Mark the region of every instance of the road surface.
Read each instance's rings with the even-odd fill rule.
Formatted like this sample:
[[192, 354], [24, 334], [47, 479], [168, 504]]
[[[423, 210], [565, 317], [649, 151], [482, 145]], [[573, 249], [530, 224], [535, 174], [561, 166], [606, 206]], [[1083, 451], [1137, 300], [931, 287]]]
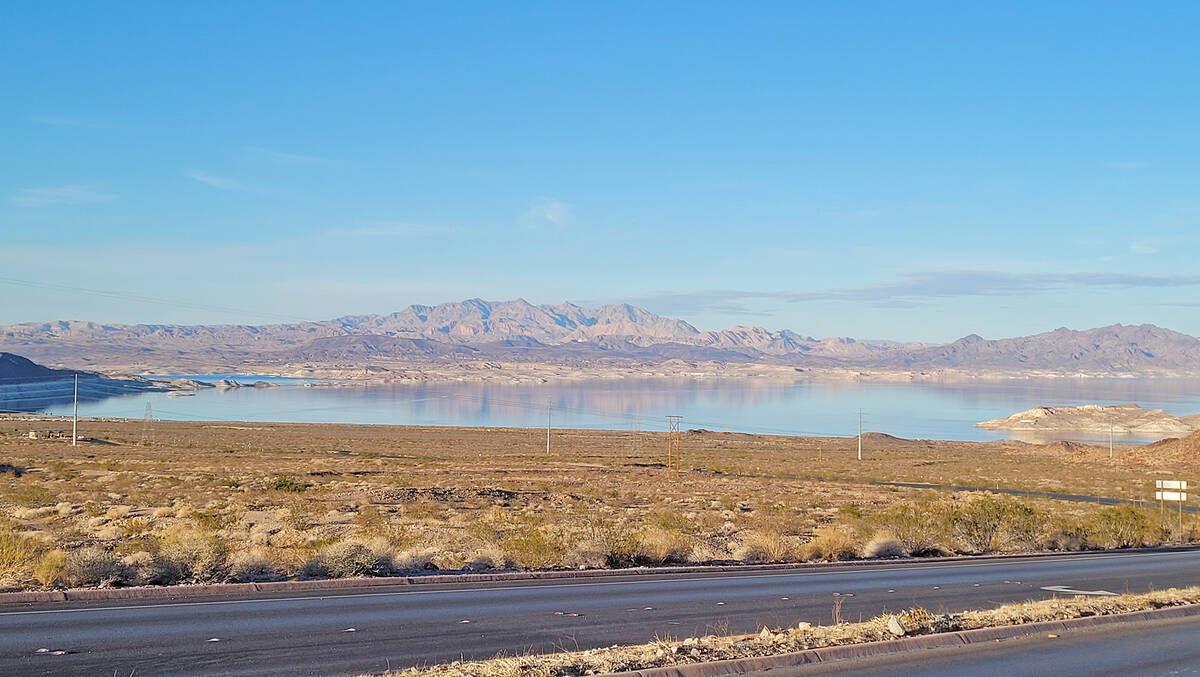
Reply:
[[926, 677], [1047, 677], [1127, 677], [1181, 675], [1200, 675], [1200, 617], [1063, 631], [1053, 638], [1046, 634], [997, 642], [919, 651], [909, 653], [750, 673], [744, 677], [904, 677], [916, 674]]
[[816, 569], [571, 579], [357, 590], [348, 592], [169, 603], [82, 603], [0, 608], [0, 674], [195, 675], [322, 675], [355, 674], [465, 657], [489, 657], [499, 652], [585, 648], [643, 642], [664, 635], [683, 637], [710, 632], [752, 632], [763, 626], [787, 626], [799, 622], [830, 623], [836, 605], [843, 620], [857, 620], [917, 605], [936, 611], [954, 611], [1062, 594], [1041, 589], [1058, 585], [1071, 590], [1122, 592], [1200, 584], [1200, 550], [1150, 553], [1099, 553], [1033, 558], [887, 564]]

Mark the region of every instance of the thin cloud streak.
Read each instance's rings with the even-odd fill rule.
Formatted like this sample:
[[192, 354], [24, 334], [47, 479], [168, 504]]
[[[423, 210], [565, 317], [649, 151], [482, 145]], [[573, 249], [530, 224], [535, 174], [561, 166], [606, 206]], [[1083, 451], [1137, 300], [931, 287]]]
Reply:
[[95, 129], [120, 129], [125, 128], [121, 125], [78, 119], [48, 116], [34, 116], [29, 119], [36, 123], [49, 126], [82, 128]]
[[252, 188], [243, 184], [232, 178], [212, 174], [202, 170], [192, 169], [187, 171], [187, 176], [196, 181], [214, 188], [221, 190], [243, 192], [258, 192]]
[[89, 204], [105, 203], [117, 199], [117, 195], [97, 190], [94, 186], [78, 184], [39, 188], [28, 188], [19, 190], [11, 200], [18, 205], [26, 207], [34, 207], [58, 205]]
[[247, 147], [245, 150], [246, 154], [255, 159], [260, 159], [280, 164], [293, 165], [327, 165], [332, 164], [332, 160], [328, 158], [287, 152], [260, 147]]
[[870, 285], [836, 287], [809, 291], [767, 290], [726, 290], [718, 289], [677, 292], [666, 291], [628, 300], [632, 303], [671, 309], [671, 312], [720, 312], [752, 315], [758, 313], [749, 303], [755, 301], [780, 301], [794, 303], [843, 301], [882, 307], [911, 307], [934, 300], [956, 297], [1015, 297], [1033, 295], [1066, 288], [1172, 288], [1200, 286], [1200, 275], [1155, 275], [1097, 272], [1020, 274], [980, 271], [941, 271], [909, 274], [889, 282]]
[[340, 228], [332, 228], [318, 232], [320, 236], [354, 238], [387, 237], [409, 237], [429, 235], [439, 235], [463, 232], [464, 229], [457, 227], [416, 223], [396, 222], [386, 222], [360, 226]]

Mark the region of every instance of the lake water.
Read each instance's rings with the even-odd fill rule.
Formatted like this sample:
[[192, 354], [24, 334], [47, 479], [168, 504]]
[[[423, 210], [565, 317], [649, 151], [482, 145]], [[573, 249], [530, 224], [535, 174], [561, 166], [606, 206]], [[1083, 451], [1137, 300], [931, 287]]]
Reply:
[[[370, 386], [307, 387], [302, 380], [224, 374], [188, 375], [207, 382], [230, 376], [244, 383], [262, 379], [276, 384], [276, 388], [205, 389], [192, 396], [174, 397], [160, 391], [119, 394], [79, 403], [81, 416], [144, 418], [148, 403], [155, 419], [360, 423], [508, 427], [545, 427], [548, 405], [553, 426], [568, 428], [665, 430], [667, 414], [682, 415], [682, 427], [770, 434], [849, 436], [857, 433], [859, 408], [863, 409], [863, 429], [912, 438], [971, 440], [999, 439], [1009, 435], [975, 428], [974, 423], [1038, 406], [1135, 403], [1177, 415], [1200, 413], [1200, 380], [1067, 379], [923, 383], [791, 382], [739, 379], [633, 379], [525, 385], [470, 383]], [[59, 414], [70, 414], [69, 383], [63, 382], [63, 397], [5, 402], [0, 393], [0, 410], [23, 409]], [[1119, 442], [1148, 442], [1153, 438], [1124, 437]], [[1075, 434], [1062, 437], [1086, 441], [1090, 436]], [[1107, 441], [1106, 434], [1090, 439]]]

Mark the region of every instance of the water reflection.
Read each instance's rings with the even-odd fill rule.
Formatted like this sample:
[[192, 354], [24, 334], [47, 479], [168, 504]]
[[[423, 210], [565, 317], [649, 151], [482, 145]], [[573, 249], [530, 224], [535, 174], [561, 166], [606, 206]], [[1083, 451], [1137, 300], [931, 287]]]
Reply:
[[[914, 438], [986, 440], [1007, 437], [1006, 433], [975, 429], [974, 423], [1037, 406], [1135, 403], [1180, 416], [1200, 412], [1200, 380], [1070, 379], [960, 382], [952, 383], [819, 383], [740, 379], [632, 379], [544, 384], [452, 383], [382, 386], [306, 387], [303, 381], [274, 379], [281, 387], [264, 389], [202, 390], [193, 397], [169, 398], [163, 393], [139, 393], [80, 403], [81, 415], [142, 418], [148, 402], [156, 418], [179, 419], [537, 427], [546, 425], [547, 406], [555, 427], [664, 430], [666, 414], [682, 414], [684, 427], [762, 433], [852, 436], [857, 432], [858, 408], [863, 408], [865, 429]], [[1107, 435], [1068, 434], [1037, 436], [1036, 441], [1063, 439], [1107, 441]], [[70, 403], [37, 401], [37, 410], [69, 414]], [[1117, 442], [1144, 442], [1148, 439], [1124, 437]], [[12, 408], [0, 399], [0, 408]]]

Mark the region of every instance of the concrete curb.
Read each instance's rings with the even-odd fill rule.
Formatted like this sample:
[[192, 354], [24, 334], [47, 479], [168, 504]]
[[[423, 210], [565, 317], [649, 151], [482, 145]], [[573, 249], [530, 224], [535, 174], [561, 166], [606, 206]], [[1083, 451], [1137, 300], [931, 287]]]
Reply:
[[868, 566], [919, 564], [935, 565], [940, 563], [1002, 561], [1067, 556], [1071, 555], [1084, 556], [1117, 553], [1142, 553], [1188, 551], [1200, 549], [1196, 547], [1160, 547], [1103, 551], [1027, 553], [1016, 553], [982, 556], [960, 556], [879, 560], [859, 560], [831, 563], [814, 562], [760, 565], [710, 565], [584, 570], [559, 570], [520, 572], [424, 574], [405, 576], [201, 585], [151, 586], [97, 589], [91, 588], [46, 591], [8, 592], [0, 593], [0, 605], [33, 604], [79, 601], [160, 600], [181, 600], [261, 593], [297, 593], [397, 587], [416, 585], [463, 584], [493, 582], [621, 577], [660, 575], [744, 572], [780, 572], [814, 570], [847, 569]]
[[919, 650], [976, 644], [1090, 627], [1200, 616], [1200, 603], [1160, 609], [1026, 624], [995, 627], [901, 638], [893, 640], [827, 647], [780, 655], [689, 664], [610, 674], [601, 677], [719, 677], [742, 674], [770, 669], [915, 651]]

